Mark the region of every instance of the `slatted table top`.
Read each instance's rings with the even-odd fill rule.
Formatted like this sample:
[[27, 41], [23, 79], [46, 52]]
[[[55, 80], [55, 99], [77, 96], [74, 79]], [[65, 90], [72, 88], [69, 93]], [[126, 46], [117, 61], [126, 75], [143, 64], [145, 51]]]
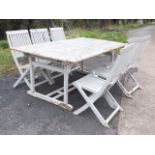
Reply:
[[58, 60], [64, 62], [76, 63], [93, 57], [109, 52], [113, 51], [113, 50], [121, 48], [125, 46], [125, 44], [123, 43], [111, 41], [103, 40], [99, 39], [85, 38], [77, 38], [73, 39], [70, 39], [52, 42], [43, 43], [39, 44], [25, 46], [15, 47], [10, 49], [14, 50], [39, 57], [50, 59]]

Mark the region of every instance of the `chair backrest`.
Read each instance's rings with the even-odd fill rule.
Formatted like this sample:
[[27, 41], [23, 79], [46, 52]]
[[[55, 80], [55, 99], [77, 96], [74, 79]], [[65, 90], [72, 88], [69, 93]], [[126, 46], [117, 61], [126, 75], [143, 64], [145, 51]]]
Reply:
[[50, 42], [50, 38], [49, 35], [48, 30], [43, 28], [44, 29], [30, 29], [30, 32], [33, 45], [34, 44], [42, 43], [46, 42]]
[[[10, 48], [15, 47], [21, 46], [28, 45], [32, 44], [28, 31], [29, 30], [17, 30], [15, 31], [8, 31], [6, 32], [8, 43]], [[24, 54], [20, 52], [14, 51], [11, 52], [13, 56], [13, 58], [17, 59], [16, 58], [24, 57]]]
[[135, 43], [135, 47], [136, 46], [134, 49], [136, 50], [134, 50], [135, 52], [134, 53], [133, 60], [132, 60], [134, 64], [138, 59], [141, 59], [147, 46], [149, 43], [151, 36], [150, 35], [146, 35], [148, 36], [140, 37], [132, 38], [127, 41], [130, 43]]
[[130, 44], [120, 50], [120, 54], [117, 57], [114, 63], [111, 71], [110, 74], [106, 80], [103, 86], [100, 91], [99, 93], [98, 91], [98, 97], [101, 96], [107, 87], [110, 86], [114, 85], [119, 78], [122, 74], [123, 73], [124, 73], [127, 68], [127, 66], [130, 60], [129, 59], [130, 56], [132, 51], [133, 51], [134, 45], [134, 43], [133, 43], [131, 44]]
[[126, 70], [127, 69], [129, 64], [131, 61], [133, 53], [135, 47], [134, 45], [136, 44], [132, 43], [128, 45], [120, 50], [120, 54], [117, 57], [112, 69], [111, 73], [109, 77], [109, 80], [113, 83], [115, 83], [119, 78]]
[[50, 28], [50, 32], [52, 41], [57, 41], [66, 39], [63, 27], [57, 27], [55, 28]]

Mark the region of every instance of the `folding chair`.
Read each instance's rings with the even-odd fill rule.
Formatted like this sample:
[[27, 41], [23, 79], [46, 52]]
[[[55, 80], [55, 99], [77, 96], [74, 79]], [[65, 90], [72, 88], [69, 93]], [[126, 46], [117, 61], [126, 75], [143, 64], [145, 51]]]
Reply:
[[119, 85], [123, 92], [126, 96], [131, 98], [133, 93], [137, 90], [140, 89], [142, 89], [142, 87], [135, 77], [134, 78], [133, 71], [137, 70], [136, 62], [141, 59], [148, 44], [149, 44], [150, 38], [151, 37], [149, 34], [148, 36], [133, 38], [127, 41], [130, 43], [135, 43], [135, 46], [132, 57], [131, 56], [131, 61], [129, 66], [128, 67], [126, 74], [128, 78], [132, 79], [132, 80], [134, 83], [134, 85], [132, 89], [131, 90], [127, 90], [127, 88], [122, 84], [120, 80], [118, 80], [117, 84]]
[[[82, 107], [78, 109], [73, 112], [76, 116], [77, 115], [81, 113], [87, 109], [90, 108], [103, 126], [108, 127], [109, 127], [109, 124], [108, 124], [112, 119], [118, 112], [123, 110], [116, 100], [114, 98], [110, 92], [110, 88], [114, 85], [124, 71], [126, 66], [128, 62], [127, 59], [129, 55], [129, 53], [132, 49], [133, 44], [130, 45], [122, 49], [120, 54], [117, 58], [113, 66], [109, 77], [105, 79], [98, 77], [97, 75], [89, 74], [78, 80], [72, 83], [77, 88], [79, 92], [82, 96], [86, 102]], [[98, 110], [95, 106], [95, 102], [103, 95], [104, 96], [108, 103], [110, 107], [114, 109], [114, 111], [105, 119]], [[87, 95], [86, 91], [90, 92], [91, 94], [92, 95]]]
[[50, 42], [50, 39], [48, 30], [45, 28], [46, 29], [43, 28], [41, 29], [30, 29], [30, 32], [33, 45], [34, 44], [42, 43], [46, 42]]
[[[127, 78], [127, 77], [132, 79], [135, 85], [131, 90], [127, 90], [127, 89], [124, 85], [120, 80], [119, 78], [117, 82], [118, 85], [126, 96], [131, 98], [132, 97], [132, 93], [133, 93], [137, 90], [141, 88], [142, 88], [138, 81], [136, 79], [133, 75], [132, 73], [134, 69], [135, 71], [136, 66], [135, 64], [138, 59], [143, 55], [141, 54], [145, 52], [144, 51], [147, 45], [150, 38], [150, 36], [144, 36], [146, 37], [136, 38], [135, 38], [129, 41], [129, 43], [135, 42], [134, 43], [132, 51], [130, 51], [130, 54], [128, 58], [128, 64], [126, 70], [124, 72], [124, 77]], [[114, 64], [110, 64], [112, 65], [104, 66], [104, 70], [103, 67], [95, 68], [97, 69], [92, 70], [92, 73], [94, 73], [98, 75], [103, 78], [107, 78], [108, 77], [110, 72], [113, 65]]]
[[[30, 84], [29, 80], [26, 76], [29, 74], [30, 68], [28, 61], [24, 60], [27, 58], [23, 53], [15, 51], [16, 50], [11, 50], [11, 51], [13, 58], [13, 59], [18, 70], [20, 74], [20, 76], [17, 81], [13, 84], [13, 87], [16, 88], [19, 84], [20, 83], [24, 80], [24, 81], [30, 89]], [[27, 30], [20, 30], [16, 31], [8, 31], [6, 32], [8, 43], [10, 48], [26, 45], [30, 45], [32, 44], [29, 34]], [[41, 70], [41, 74], [45, 77], [46, 80], [44, 82], [48, 81], [50, 82], [46, 74], [43, 70]], [[26, 61], [24, 65], [23, 63], [23, 60]], [[40, 86], [38, 85], [42, 83], [38, 83], [35, 85]], [[43, 84], [43, 81], [42, 82]]]
[[52, 41], [57, 41], [66, 39], [63, 27], [56, 27], [54, 28], [50, 28], [50, 32]]

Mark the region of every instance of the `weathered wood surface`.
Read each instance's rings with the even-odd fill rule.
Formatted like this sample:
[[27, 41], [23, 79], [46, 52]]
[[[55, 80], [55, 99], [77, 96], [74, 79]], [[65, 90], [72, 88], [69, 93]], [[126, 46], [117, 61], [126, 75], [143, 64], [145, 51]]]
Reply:
[[104, 53], [110, 52], [116, 49], [118, 49], [123, 47], [126, 45], [123, 43], [110, 41], [97, 39], [83, 38], [78, 38], [74, 39], [62, 40], [60, 41], [50, 42], [33, 45], [24, 46], [18, 47], [14, 47], [11, 49], [18, 51], [23, 52], [23, 53], [32, 55], [44, 58], [51, 59], [59, 60], [65, 62], [75, 63], [94, 57], [100, 55]]

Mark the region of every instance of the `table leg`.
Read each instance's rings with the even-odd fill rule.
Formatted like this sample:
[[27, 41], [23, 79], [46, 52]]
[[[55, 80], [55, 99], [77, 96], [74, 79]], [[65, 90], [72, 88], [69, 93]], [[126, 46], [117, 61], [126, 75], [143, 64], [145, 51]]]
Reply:
[[65, 64], [64, 67], [64, 103], [67, 104], [68, 104], [68, 91], [69, 79], [70, 65], [69, 64]]
[[35, 83], [34, 70], [33, 61], [31, 56], [29, 57], [30, 69], [30, 88], [31, 92], [35, 92]]

